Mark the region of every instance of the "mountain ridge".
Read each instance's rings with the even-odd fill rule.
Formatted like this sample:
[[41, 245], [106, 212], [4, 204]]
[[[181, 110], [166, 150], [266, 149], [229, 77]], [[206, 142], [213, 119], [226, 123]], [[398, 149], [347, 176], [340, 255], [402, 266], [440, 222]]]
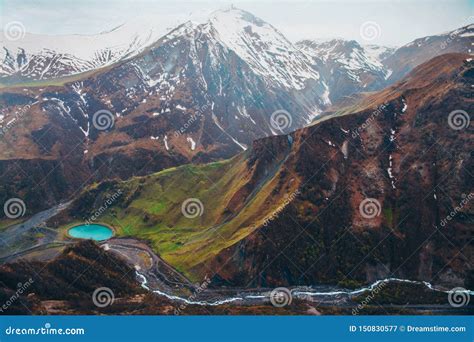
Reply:
[[[169, 22], [158, 25], [149, 19], [144, 21], [138, 20], [124, 23], [94, 35], [56, 35], [56, 47], [44, 42], [41, 35], [26, 33], [21, 46], [21, 41], [9, 41], [5, 39], [0, 54], [0, 58], [4, 61], [0, 65], [0, 78], [3, 83], [10, 84], [21, 81], [32, 81], [42, 79], [53, 79], [59, 77], [66, 77], [93, 70], [116, 63], [136, 55], [160, 39], [166, 34], [185, 23]], [[462, 28], [440, 34], [417, 39], [397, 49], [398, 50], [414, 45], [430, 37], [439, 38], [440, 49], [446, 52], [460, 52], [458, 48], [453, 50], [447, 46], [454, 45], [459, 38], [466, 38], [460, 30], [465, 29], [470, 30], [472, 25], [467, 25]], [[191, 18], [187, 21], [193, 21], [197, 25], [205, 25], [220, 15], [234, 11], [238, 11], [248, 17], [255, 17], [250, 13], [233, 7], [214, 11], [202, 18]], [[333, 38], [329, 39], [305, 39], [293, 43], [297, 45], [304, 41], [311, 41], [322, 44], [332, 41], [351, 41], [340, 38]], [[372, 50], [384, 49], [379, 55], [389, 53], [395, 49], [375, 46]], [[392, 82], [401, 78], [408, 70], [407, 68], [396, 77], [392, 77]], [[73, 41], [75, 36], [77, 43], [69, 44], [60, 44], [62, 40]], [[392, 63], [387, 66], [387, 71], [397, 67]], [[43, 42], [43, 46], [35, 47], [37, 41]], [[419, 64], [428, 59], [424, 57], [416, 62]], [[366, 45], [364, 49], [369, 50], [370, 45]], [[111, 36], [106, 39], [100, 37]], [[57, 65], [56, 69], [51, 65]]]
[[[30, 159], [36, 163], [33, 169], [47, 169], [46, 175], [58, 172], [66, 188], [57, 185], [52, 178], [43, 179], [43, 172], [21, 179], [30, 185], [18, 187], [16, 183], [8, 186], [6, 193], [29, 193], [31, 188], [43, 188], [43, 184], [57, 190], [44, 198], [56, 197], [53, 202], [29, 198], [31, 211], [58, 200], [56, 193], [64, 193], [63, 197], [70, 196], [77, 183], [85, 182], [93, 177], [97, 180], [117, 177], [124, 179], [191, 162], [207, 162], [228, 158], [246, 148], [256, 138], [286, 132], [306, 124], [327, 106], [326, 89], [303, 55], [270, 26], [252, 17], [249, 23], [241, 18], [249, 16], [238, 10], [232, 10], [240, 37], [223, 37], [210, 26], [186, 23], [178, 27], [134, 57], [93, 73], [81, 79], [58, 86], [3, 88], [0, 93], [2, 127], [22, 112], [21, 119], [6, 132], [0, 143], [3, 152], [0, 156], [4, 169], [4, 178], [16, 173], [25, 175], [24, 169]], [[279, 69], [278, 73], [263, 76], [261, 65], [266, 65], [272, 61]], [[103, 130], [95, 119], [97, 113], [104, 114], [110, 125]], [[80, 177], [73, 179], [63, 171], [70, 168], [75, 169]], [[288, 89], [290, 82], [298, 82], [304, 89]], [[271, 115], [283, 117], [282, 123], [273, 120]], [[290, 55], [294, 52], [298, 58], [294, 65]], [[257, 22], [264, 30], [253, 26], [252, 21]], [[310, 73], [311, 79], [304, 79], [305, 72]], [[281, 37], [275, 45], [273, 35]], [[272, 53], [272, 49], [279, 50], [279, 54]]]
[[[344, 281], [368, 282], [392, 275], [423, 280], [436, 276], [437, 283], [461, 286], [473, 271], [464, 267], [466, 260], [455, 252], [464, 245], [467, 257], [474, 252], [467, 242], [471, 225], [465, 219], [472, 214], [472, 204], [466, 205], [459, 217], [452, 221], [451, 232], [439, 232], [436, 220], [448, 214], [462, 193], [469, 194], [469, 176], [459, 163], [473, 164], [469, 157], [469, 128], [460, 134], [447, 125], [448, 113], [460, 107], [468, 111], [472, 106], [469, 96], [473, 65], [465, 54], [447, 54], [433, 59], [417, 68], [401, 82], [367, 98], [351, 113], [336, 113], [332, 118], [289, 134], [256, 140], [251, 149], [225, 162], [201, 166], [184, 166], [142, 178], [123, 182], [114, 182], [88, 190], [76, 201], [65, 216], [55, 218], [51, 223], [58, 225], [87, 217], [95, 203], [100, 203], [117, 189], [122, 189], [125, 195], [101, 220], [110, 224], [119, 222], [121, 227], [129, 227], [130, 219], [135, 223], [123, 234], [149, 239], [155, 250], [167, 261], [193, 279], [199, 279], [205, 269], [217, 270], [213, 281], [217, 284], [232, 286], [272, 286], [309, 284]], [[181, 203], [190, 196], [200, 199], [203, 205], [201, 217], [191, 220], [181, 214]], [[368, 197], [379, 204], [375, 216], [360, 211], [360, 206]], [[409, 265], [405, 264], [406, 257], [415, 253], [417, 257]], [[160, 202], [155, 211], [145, 204]], [[442, 243], [446, 237], [456, 249]], [[452, 149], [459, 151], [455, 157], [449, 153]], [[433, 133], [438, 139], [433, 149]], [[174, 232], [168, 239], [166, 232]], [[309, 270], [301, 275], [300, 269]]]
[[[0, 90], [0, 123], [2, 131], [0, 161], [6, 196], [26, 196], [31, 212], [44, 209], [72, 196], [84, 182], [143, 175], [188, 163], [205, 163], [229, 158], [250, 145], [254, 139], [289, 132], [319, 120], [332, 103], [347, 100], [352, 93], [374, 91], [383, 86], [388, 72], [370, 57], [383, 54], [353, 42], [340, 42], [330, 48], [343, 58], [344, 63], [335, 62], [330, 68], [317, 55], [312, 62], [308, 54], [287, 40], [272, 26], [242, 10], [232, 9], [216, 14], [203, 24], [186, 23], [175, 28], [132, 58], [84, 74], [59, 84], [43, 84], [32, 87], [7, 87]], [[96, 113], [107, 113], [111, 126], [103, 131], [94, 120]], [[445, 41], [449, 49], [465, 49], [466, 36], [459, 40]], [[432, 53], [419, 55], [420, 47], [407, 47], [421, 61]], [[390, 77], [397, 77], [413, 67], [406, 65]], [[361, 61], [355, 71], [347, 67], [354, 60]], [[78, 176], [71, 180], [70, 170], [76, 170]], [[227, 33], [228, 27], [236, 27], [231, 35]], [[360, 52], [351, 57], [353, 48]]]

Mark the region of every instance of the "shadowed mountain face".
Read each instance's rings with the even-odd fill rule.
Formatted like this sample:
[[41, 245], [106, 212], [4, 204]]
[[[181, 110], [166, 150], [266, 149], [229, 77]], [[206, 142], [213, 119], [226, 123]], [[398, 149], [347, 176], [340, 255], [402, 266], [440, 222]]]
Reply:
[[[119, 45], [117, 50], [91, 54], [101, 62], [87, 64], [87, 73], [72, 76], [69, 67], [78, 67], [68, 58], [52, 58], [60, 64], [58, 71], [48, 70], [46, 78], [65, 75], [69, 77], [0, 90], [0, 201], [19, 196], [25, 200], [28, 215], [78, 195], [86, 184], [115, 178], [126, 179], [189, 163], [204, 163], [230, 158], [250, 146], [255, 139], [290, 132], [306, 125], [327, 109], [330, 104], [355, 92], [376, 90], [403, 76], [416, 65], [444, 51], [465, 51], [470, 27], [463, 28], [449, 35], [428, 37], [423, 40], [429, 48], [420, 43], [400, 48], [392, 55], [390, 49], [360, 45], [353, 41], [334, 41], [318, 44], [308, 41], [293, 44], [271, 25], [242, 10], [233, 9], [214, 13], [204, 24], [185, 23], [151, 44], [157, 33], [134, 36], [131, 47]], [[50, 64], [40, 60], [31, 64], [34, 68]], [[445, 43], [445, 50], [430, 48], [439, 43]], [[121, 29], [109, 33], [116, 38]], [[96, 70], [90, 65], [107, 66]], [[8, 61], [14, 60], [10, 50]], [[36, 69], [35, 74], [44, 72]]]
[[[214, 315], [231, 314], [275, 315], [308, 314], [308, 306], [298, 302], [290, 307], [276, 308], [267, 302], [256, 305], [225, 305], [215, 306], [185, 305], [145, 291], [134, 278], [136, 270], [119, 256], [106, 251], [90, 240], [66, 247], [61, 253], [47, 262], [41, 261], [24, 261], [8, 264], [0, 265], [0, 300], [4, 303], [0, 308], [0, 315], [157, 315]], [[334, 308], [327, 308], [327, 313], [333, 313]]]
[[[369, 98], [362, 107], [352, 109], [358, 114], [335, 117], [312, 127], [298, 131], [294, 136], [294, 158], [291, 154], [283, 171], [300, 177], [299, 194], [278, 217], [231, 248], [225, 250], [212, 262], [226, 261], [226, 270], [222, 278], [231, 282], [275, 285], [282, 282], [288, 284], [341, 280], [369, 281], [395, 275], [471, 287], [473, 269], [470, 263], [473, 253], [472, 236], [473, 228], [472, 128], [465, 125], [464, 130], [454, 130], [448, 114], [456, 110], [472, 111], [473, 104], [469, 88], [473, 81], [472, 62], [466, 62], [467, 55], [446, 55], [434, 59], [418, 68], [399, 84]], [[458, 208], [458, 214], [446, 223], [454, 208]]]
[[[197, 25], [187, 23], [175, 29], [136, 57], [61, 86], [4, 89], [0, 94], [3, 133], [0, 142], [0, 166], [5, 195], [25, 198], [29, 210], [33, 211], [50, 205], [73, 194], [89, 181], [118, 177], [124, 179], [137, 175], [144, 175], [174, 166], [192, 162], [207, 162], [229, 157], [247, 148], [254, 139], [293, 130], [308, 123], [329, 104], [327, 90], [318, 73], [311, 67], [309, 58], [298, 50], [272, 26], [244, 11], [230, 10], [215, 13], [205, 24]], [[270, 118], [274, 111], [284, 112], [284, 126]]]
[[[120, 189], [124, 193], [100, 219], [116, 226], [118, 235], [134, 236], [148, 240], [162, 258], [194, 280], [200, 280], [212, 270], [214, 283], [238, 286], [273, 286], [344, 282], [363, 283], [392, 276], [472, 288], [473, 226], [472, 130], [464, 113], [472, 112], [474, 106], [470, 88], [473, 83], [473, 65], [466, 54], [447, 54], [433, 59], [417, 68], [395, 85], [365, 98], [354, 105], [329, 114], [313, 125], [290, 134], [257, 140], [249, 150], [227, 161], [201, 166], [185, 166], [152, 175], [123, 182], [114, 181], [100, 184], [85, 191], [72, 205], [68, 212], [51, 220], [51, 224], [59, 225], [88, 217], [113, 193]], [[198, 215], [183, 215], [183, 203], [192, 197], [200, 205]]]
[[[99, 288], [109, 287], [117, 298], [124, 296], [131, 298], [143, 292], [135, 281], [134, 269], [115, 256], [105, 252], [92, 242], [88, 241], [68, 247], [60, 254], [50, 262], [35, 261], [31, 262], [25, 261], [0, 266], [0, 297], [3, 303], [12, 303], [6, 311], [0, 314], [49, 314], [60, 313], [67, 314], [85, 312], [91, 313], [100, 311], [99, 307], [95, 305], [92, 299], [94, 291]], [[55, 312], [53, 308], [60, 311]]]

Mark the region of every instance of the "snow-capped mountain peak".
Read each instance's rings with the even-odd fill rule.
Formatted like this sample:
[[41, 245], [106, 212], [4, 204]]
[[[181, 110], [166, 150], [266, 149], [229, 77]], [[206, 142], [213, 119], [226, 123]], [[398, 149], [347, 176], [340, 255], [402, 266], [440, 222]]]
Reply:
[[315, 80], [319, 79], [319, 74], [311, 67], [309, 58], [302, 53], [275, 28], [269, 24], [248, 12], [234, 8], [213, 12], [207, 22], [201, 25], [199, 29], [202, 35], [206, 35], [210, 40], [220, 44], [232, 51], [252, 67], [255, 72], [263, 76], [271, 83], [277, 83], [287, 88], [304, 89], [306, 81], [311, 79]]
[[54, 36], [26, 33], [23, 39], [16, 41], [2, 40], [0, 55], [0, 80], [6, 83], [57, 78], [71, 75], [103, 67], [134, 56], [159, 41], [166, 33], [170, 32], [162, 42], [184, 34], [192, 39], [207, 38], [209, 44], [220, 44], [233, 52], [252, 67], [254, 71], [264, 77], [270, 83], [276, 83], [287, 88], [303, 89], [307, 80], [320, 78], [318, 72], [311, 67], [310, 59], [302, 53], [274, 27], [248, 12], [232, 7], [227, 9], [215, 11], [208, 14], [191, 15], [185, 23], [180, 26], [176, 23], [166, 23], [141, 19], [117, 26], [110, 30], [93, 35], [60, 35]]

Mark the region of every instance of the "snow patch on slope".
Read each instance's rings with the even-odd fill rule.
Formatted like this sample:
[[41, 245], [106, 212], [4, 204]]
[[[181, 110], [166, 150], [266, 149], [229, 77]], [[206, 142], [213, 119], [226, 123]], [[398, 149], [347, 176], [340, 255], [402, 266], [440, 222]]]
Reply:
[[287, 88], [301, 89], [305, 88], [305, 82], [311, 79], [319, 80], [319, 73], [310, 66], [310, 60], [301, 52], [276, 29], [272, 26], [247, 12], [233, 8], [228, 10], [216, 11], [202, 28], [203, 32], [215, 33], [218, 40], [226, 47], [234, 52], [252, 67], [254, 71], [269, 80], [277, 83]]

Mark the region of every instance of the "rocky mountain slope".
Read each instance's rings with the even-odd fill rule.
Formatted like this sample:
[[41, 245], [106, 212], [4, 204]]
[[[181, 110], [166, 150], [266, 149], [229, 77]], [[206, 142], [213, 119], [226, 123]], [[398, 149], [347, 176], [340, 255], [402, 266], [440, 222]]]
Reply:
[[466, 54], [446, 54], [421, 65], [396, 85], [364, 98], [356, 104], [328, 115], [311, 126], [289, 134], [257, 140], [249, 150], [227, 161], [200, 166], [184, 166], [124, 182], [114, 181], [96, 185], [84, 192], [72, 205], [69, 211], [49, 223], [58, 226], [87, 218], [119, 188], [124, 194], [99, 219], [116, 227], [118, 235], [139, 237], [148, 241], [162, 258], [195, 281], [212, 271], [214, 284], [238, 286], [272, 286], [329, 283], [358, 284], [392, 276], [472, 288], [473, 226], [472, 129], [469, 125], [469, 114], [474, 107], [471, 92], [474, 77], [472, 60]]
[[[116, 315], [120, 314], [135, 315], [210, 315], [236, 314], [271, 315], [312, 314], [308, 310], [308, 306], [299, 301], [295, 300], [291, 306], [277, 308], [268, 303], [237, 305], [225, 304], [217, 306], [184, 305], [180, 302], [170, 300], [147, 291], [141, 287], [135, 276], [136, 270], [122, 258], [89, 241], [85, 241], [66, 247], [60, 254], [48, 261], [23, 260], [15, 263], [0, 265], [0, 299], [4, 304], [0, 309], [0, 315]], [[334, 308], [324, 308], [329, 313], [334, 313]], [[194, 294], [189, 292], [188, 297], [193, 298]]]
[[[98, 288], [108, 287], [113, 291], [114, 296], [132, 298], [143, 293], [142, 289], [136, 284], [134, 269], [115, 256], [105, 252], [92, 242], [84, 242], [68, 247], [50, 262], [36, 261], [22, 261], [12, 264], [5, 264], [0, 266], [0, 297], [3, 303], [13, 303], [4, 311], [0, 312], [0, 314], [53, 314], [58, 313], [69, 314], [81, 312], [96, 313], [105, 311], [94, 305], [92, 298], [93, 292]], [[124, 310], [122, 306], [119, 310]]]
[[383, 88], [386, 83], [386, 79], [390, 76], [388, 71], [385, 67], [382, 62], [384, 58], [392, 53], [394, 49], [375, 46], [368, 46], [364, 47], [355, 41], [349, 41], [341, 39], [335, 39], [323, 42], [307, 40], [304, 40], [297, 43], [298, 47], [312, 58], [314, 68], [321, 71], [330, 91], [329, 97], [332, 102], [336, 102], [343, 97], [359, 92], [377, 90]]
[[[100, 42], [117, 40], [122, 35], [130, 37], [126, 46], [116, 45], [122, 52], [104, 52], [113, 59], [104, 59], [107, 66], [70, 77], [37, 83], [33, 86], [13, 86], [0, 89], [0, 160], [1, 200], [17, 197], [24, 198], [29, 214], [76, 195], [86, 183], [117, 177], [123, 179], [147, 174], [182, 164], [208, 162], [230, 157], [250, 146], [254, 140], [262, 137], [290, 132], [306, 125], [319, 115], [333, 102], [342, 100], [353, 93], [379, 89], [426, 59], [444, 51], [463, 51], [469, 47], [470, 26], [437, 38], [423, 38], [424, 45], [418, 43], [399, 49], [394, 53], [402, 59], [389, 57], [391, 50], [338, 40], [327, 43], [302, 42], [294, 45], [272, 26], [247, 12], [233, 8], [215, 12], [202, 23], [186, 22], [149, 45], [160, 33], [156, 30], [136, 37], [128, 27], [117, 28], [84, 49], [91, 37], [73, 37], [79, 41], [71, 47], [87, 55], [95, 55]], [[430, 48], [442, 42], [445, 50]], [[25, 42], [35, 42], [27, 37]]]
[[329, 104], [327, 88], [317, 72], [311, 67], [309, 58], [295, 47], [270, 25], [244, 11], [231, 9], [215, 12], [205, 24], [185, 23], [166, 35], [137, 56], [61, 86], [16, 87], [3, 89], [0, 93], [1, 110], [0, 115], [4, 139], [0, 140], [2, 179], [5, 196], [24, 197], [30, 210], [37, 209], [73, 194], [86, 181], [118, 177], [123, 179], [136, 175], [141, 175], [190, 162], [205, 162], [229, 157], [247, 148], [255, 138], [291, 131], [308, 123]]
[[437, 35], [429, 36], [417, 39], [399, 48], [391, 55], [385, 58], [383, 62], [390, 75], [387, 80], [390, 84], [401, 79], [410, 72], [413, 68], [434, 57], [443, 54], [456, 52], [469, 53], [473, 50], [472, 42], [474, 41], [474, 25], [471, 24], [452, 31]]
[[474, 25], [469, 25], [443, 34], [429, 36], [417, 39], [399, 48], [389, 48], [381, 46], [367, 45], [363, 46], [355, 41], [349, 41], [341, 39], [335, 39], [326, 41], [310, 40], [299, 41], [297, 45], [302, 51], [312, 58], [314, 68], [320, 72], [328, 87], [330, 100], [333, 104], [346, 97], [356, 93], [380, 90], [398, 81], [407, 75], [414, 68], [436, 56], [452, 52], [467, 53], [471, 51], [474, 32]]

